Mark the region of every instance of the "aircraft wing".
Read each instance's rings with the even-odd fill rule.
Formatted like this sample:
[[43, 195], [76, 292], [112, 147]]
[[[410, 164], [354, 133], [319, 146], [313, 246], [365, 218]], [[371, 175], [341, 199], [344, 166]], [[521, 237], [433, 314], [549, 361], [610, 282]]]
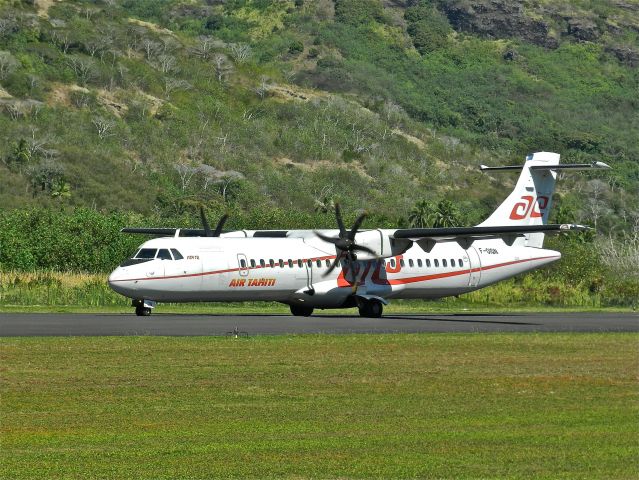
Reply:
[[557, 233], [575, 231], [583, 231], [590, 230], [590, 227], [573, 224], [548, 224], [544, 225], [535, 225], [523, 226], [519, 225], [509, 226], [487, 226], [465, 227], [397, 229], [391, 236], [396, 239], [408, 239], [413, 240], [430, 239], [435, 241], [469, 239], [473, 240], [477, 239], [494, 238], [511, 238], [521, 236], [528, 233]]
[[129, 227], [120, 229], [122, 233], [126, 233], [143, 234], [159, 236], [174, 236], [179, 229], [179, 236], [190, 237], [201, 237], [205, 236], [205, 231], [202, 229], [187, 229], [165, 228], [138, 228]]

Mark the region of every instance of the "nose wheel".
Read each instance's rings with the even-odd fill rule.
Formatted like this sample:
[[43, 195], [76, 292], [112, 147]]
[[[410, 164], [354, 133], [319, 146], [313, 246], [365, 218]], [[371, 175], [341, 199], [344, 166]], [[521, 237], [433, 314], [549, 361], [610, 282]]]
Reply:
[[137, 306], [135, 310], [137, 316], [150, 316], [152, 311], [151, 308], [142, 306]]

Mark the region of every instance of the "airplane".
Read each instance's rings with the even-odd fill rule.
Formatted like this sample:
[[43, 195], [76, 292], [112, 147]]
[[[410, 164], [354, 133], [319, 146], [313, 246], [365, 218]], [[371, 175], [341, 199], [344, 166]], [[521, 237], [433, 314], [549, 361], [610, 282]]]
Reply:
[[379, 318], [390, 299], [436, 299], [470, 292], [559, 260], [562, 253], [543, 248], [545, 234], [589, 230], [587, 226], [572, 224], [547, 224], [558, 170], [570, 170], [611, 168], [603, 162], [588, 164], [559, 164], [560, 154], [548, 152], [538, 152], [527, 156], [522, 166], [479, 167], [484, 172], [522, 170], [516, 185], [507, 198], [484, 222], [472, 227], [387, 229], [360, 229], [366, 214], [360, 215], [349, 230], [343, 223], [339, 205], [334, 206], [338, 230], [244, 230], [223, 232], [224, 216], [213, 231], [201, 209], [202, 229], [157, 228], [124, 228], [121, 232], [162, 236], [144, 242], [133, 256], [125, 261], [110, 274], [108, 282], [113, 290], [131, 299], [137, 315], [147, 317], [158, 302], [274, 301], [289, 305], [291, 313], [296, 316], [309, 316], [317, 309], [336, 309], [357, 307], [361, 316]]

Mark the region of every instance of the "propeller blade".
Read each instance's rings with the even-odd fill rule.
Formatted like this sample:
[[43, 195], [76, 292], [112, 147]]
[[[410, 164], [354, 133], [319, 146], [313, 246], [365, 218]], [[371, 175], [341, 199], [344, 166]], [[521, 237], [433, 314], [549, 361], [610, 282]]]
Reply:
[[364, 212], [356, 219], [351, 230], [348, 235], [349, 240], [353, 240], [355, 239], [355, 235], [357, 232], [363, 221], [367, 215], [368, 214]]
[[327, 276], [336, 268], [340, 261], [341, 257], [342, 256], [338, 255], [333, 262], [329, 268], [322, 276], [325, 277]]
[[200, 214], [201, 220], [205, 234], [206, 237], [210, 237], [214, 236], [212, 231], [211, 230], [208, 222], [205, 215], [204, 209], [201, 205], [200, 210]]
[[338, 203], [335, 203], [335, 209], [336, 219], [340, 232], [339, 237], [343, 239], [346, 235], [346, 230], [342, 219], [341, 214], [340, 208]]
[[220, 237], [221, 233], [222, 233], [222, 229], [229, 215], [228, 214], [224, 214], [220, 219], [213, 233], [212, 234], [213, 237]]
[[328, 243], [335, 244], [335, 245], [342, 239], [331, 237], [329, 237], [320, 233], [316, 231], [313, 232], [319, 237], [319, 238]]

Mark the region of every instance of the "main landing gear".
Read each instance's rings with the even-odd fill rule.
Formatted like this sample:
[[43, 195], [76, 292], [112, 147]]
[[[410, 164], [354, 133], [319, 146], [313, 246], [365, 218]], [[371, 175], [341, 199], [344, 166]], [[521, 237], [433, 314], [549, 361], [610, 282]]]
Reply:
[[380, 301], [373, 299], [369, 300], [362, 300], [358, 306], [359, 314], [361, 317], [372, 318], [381, 318], [383, 311], [383, 305]]
[[302, 305], [290, 305], [290, 310], [293, 316], [302, 316], [307, 317], [311, 316], [315, 308]]

